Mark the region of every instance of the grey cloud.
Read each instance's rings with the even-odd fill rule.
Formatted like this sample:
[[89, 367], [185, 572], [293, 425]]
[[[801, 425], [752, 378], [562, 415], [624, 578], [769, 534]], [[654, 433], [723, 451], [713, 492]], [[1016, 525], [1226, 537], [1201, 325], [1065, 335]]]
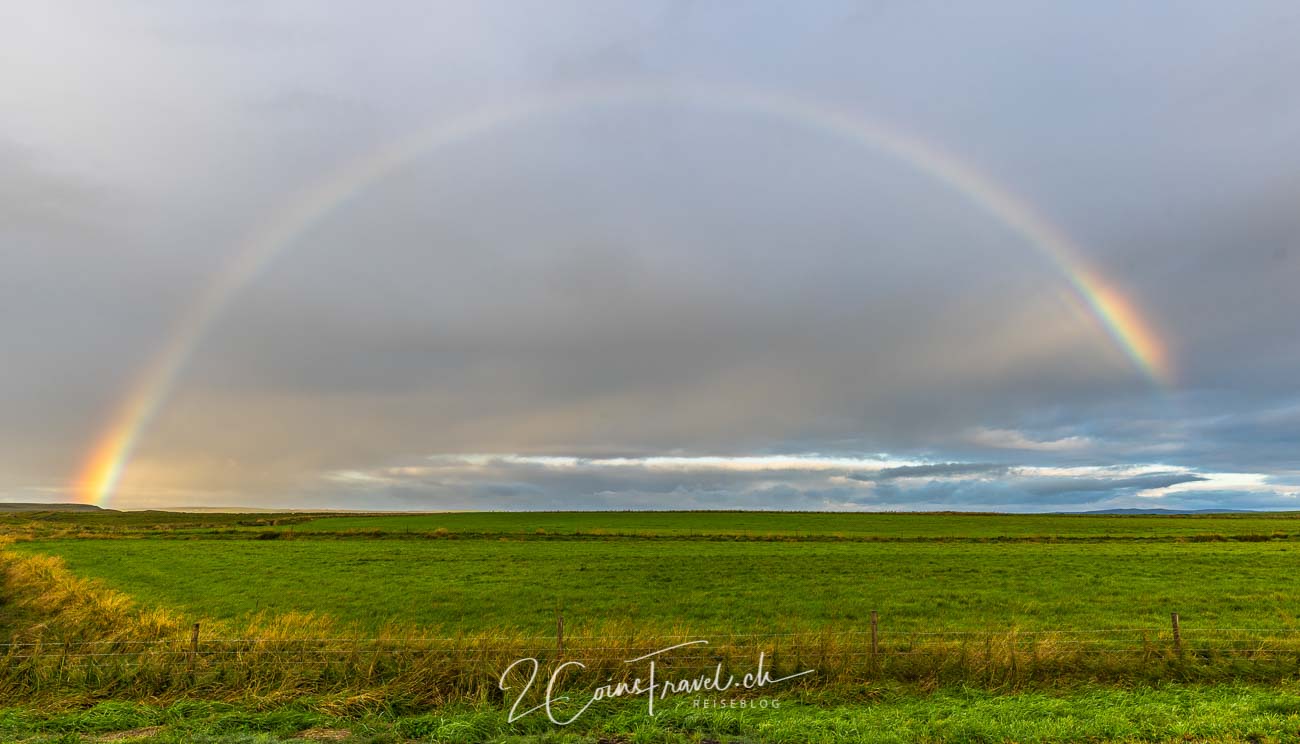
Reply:
[[0, 223], [7, 240], [14, 241], [34, 235], [47, 238], [52, 234], [88, 238], [95, 224], [101, 195], [86, 184], [68, 177], [61, 177], [41, 167], [31, 153], [0, 139]]
[[1100, 479], [1086, 478], [1035, 479], [1020, 486], [1027, 492], [1037, 496], [1051, 496], [1098, 491], [1113, 492], [1162, 488], [1177, 484], [1204, 481], [1204, 477], [1188, 473], [1169, 473], [1148, 475], [1126, 478]]
[[891, 510], [1070, 511], [1117, 507], [1211, 508], [1283, 506], [1297, 501], [1300, 490], [1281, 481], [1250, 491], [1227, 489], [1178, 490], [1176, 486], [1205, 483], [1222, 475], [1187, 471], [1133, 472], [1133, 466], [1081, 469], [1074, 476], [1032, 466], [993, 466], [975, 463], [933, 463], [873, 469], [870, 459], [838, 469], [815, 457], [806, 467], [747, 468], [717, 466], [718, 458], [677, 461], [670, 466], [636, 458], [613, 461], [562, 458], [552, 461], [502, 456], [485, 458], [438, 457], [423, 464], [334, 476], [339, 498], [362, 489], [372, 503], [404, 508], [454, 509], [601, 508], [698, 509], [717, 508]]
[[991, 478], [1007, 474], [1011, 469], [1006, 465], [979, 463], [957, 463], [953, 462], [922, 465], [913, 465], [885, 468], [869, 475], [851, 474], [847, 476], [856, 480], [875, 482], [899, 478], [938, 477], [960, 475], [983, 475]]

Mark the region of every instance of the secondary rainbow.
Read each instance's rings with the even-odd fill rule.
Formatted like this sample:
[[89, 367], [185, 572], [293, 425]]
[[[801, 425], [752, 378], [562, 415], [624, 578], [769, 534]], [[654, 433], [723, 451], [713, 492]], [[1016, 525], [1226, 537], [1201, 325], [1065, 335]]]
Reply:
[[954, 189], [1034, 247], [1056, 267], [1099, 324], [1141, 373], [1157, 385], [1170, 383], [1172, 375], [1165, 347], [1135, 306], [1084, 261], [1081, 252], [1066, 234], [1022, 200], [961, 160], [930, 143], [853, 112], [791, 96], [734, 87], [668, 84], [657, 85], [580, 88], [511, 102], [438, 123], [362, 155], [329, 173], [251, 231], [233, 252], [231, 259], [180, 318], [168, 339], [132, 387], [113, 420], [93, 446], [75, 486], [79, 499], [104, 506], [114, 493], [141, 436], [172, 391], [193, 352], [231, 299], [309, 228], [353, 196], [423, 155], [534, 117], [588, 107], [638, 105], [670, 105], [770, 117], [888, 154]]

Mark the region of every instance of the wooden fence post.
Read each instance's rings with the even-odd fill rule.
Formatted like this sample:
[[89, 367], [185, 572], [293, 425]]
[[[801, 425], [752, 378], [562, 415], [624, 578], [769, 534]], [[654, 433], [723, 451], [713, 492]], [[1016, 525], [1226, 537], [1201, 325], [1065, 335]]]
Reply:
[[1011, 679], [1013, 683], [1018, 682], [1018, 664], [1016, 651], [1018, 642], [1017, 631], [1014, 627], [1009, 635], [1008, 646]]
[[563, 656], [564, 652], [564, 623], [562, 611], [563, 610], [557, 609], [556, 633], [557, 637], [557, 655]]
[[1171, 619], [1173, 638], [1173, 642], [1176, 652], [1181, 656], [1182, 650], [1180, 620], [1178, 612], [1171, 612]]
[[875, 661], [879, 653], [878, 640], [878, 612], [874, 610], [870, 612], [870, 622], [871, 626], [870, 637], [870, 644], [872, 660]]
[[197, 659], [199, 647], [199, 640], [200, 624], [196, 622], [192, 628], [191, 637], [190, 652], [189, 656], [191, 666], [195, 663]]

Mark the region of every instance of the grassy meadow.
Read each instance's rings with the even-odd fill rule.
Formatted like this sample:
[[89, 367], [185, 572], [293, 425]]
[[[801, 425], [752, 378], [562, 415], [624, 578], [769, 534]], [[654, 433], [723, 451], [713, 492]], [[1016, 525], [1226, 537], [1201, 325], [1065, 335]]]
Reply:
[[370, 634], [387, 626], [403, 626], [447, 634], [505, 629], [542, 633], [553, 629], [557, 604], [572, 627], [599, 628], [606, 620], [631, 618], [645, 630], [687, 628], [697, 632], [781, 632], [812, 629], [862, 629], [875, 609], [888, 633], [948, 630], [1088, 630], [1137, 627], [1165, 628], [1171, 611], [1179, 611], [1186, 627], [1300, 627], [1300, 542], [1213, 542], [985, 543], [949, 542], [915, 543], [760, 541], [481, 539], [379, 540], [355, 539], [205, 540], [56, 540], [19, 543], [16, 550], [60, 556], [74, 573], [96, 579], [143, 602], [216, 619], [241, 620], [258, 613], [317, 612]]
[[826, 741], [841, 744], [904, 744], [908, 742], [1246, 742], [1253, 744], [1300, 741], [1300, 688], [1292, 685], [1266, 687], [1227, 684], [1121, 688], [1090, 686], [1064, 691], [1031, 690], [1007, 692], [953, 689], [922, 695], [903, 690], [882, 690], [869, 699], [849, 702], [812, 696], [790, 700], [779, 709], [701, 711], [689, 700], [665, 707], [652, 719], [636, 705], [621, 705], [563, 729], [534, 718], [509, 724], [503, 711], [490, 707], [456, 706], [430, 713], [402, 715], [383, 711], [343, 715], [301, 703], [256, 710], [227, 703], [183, 702], [166, 705], [104, 703], [82, 710], [48, 713], [0, 708], [0, 736], [5, 741], [53, 742], [109, 742], [283, 744], [325, 741], [384, 744], [415, 741], [448, 744], [537, 741], [552, 744], [722, 744], [806, 744]]
[[349, 537], [456, 537], [601, 538], [624, 537], [739, 540], [922, 541], [1170, 540], [1178, 538], [1212, 540], [1264, 540], [1300, 537], [1300, 512], [1172, 515], [1023, 515], [952, 513], [833, 513], [708, 511], [694, 512], [519, 512], [387, 514], [313, 513], [195, 513], [155, 511], [122, 512], [0, 513], [0, 531], [13, 536], [243, 536], [249, 532], [281, 531], [289, 534]]
[[[359, 741], [974, 741], [1163, 740], [1188, 737], [1232, 742], [1300, 739], [1300, 520], [1297, 515], [1133, 516], [740, 513], [214, 514], [84, 512], [2, 515], [5, 601], [0, 602], [0, 629], [11, 639], [0, 667], [0, 689], [15, 708], [0, 712], [0, 739], [79, 741], [131, 729], [143, 740], [279, 741], [314, 732]], [[547, 663], [581, 658], [595, 675], [629, 675], [624, 660], [683, 638], [708, 638], [712, 645], [674, 660], [681, 674], [719, 664], [742, 671], [761, 651], [777, 671], [811, 668], [817, 673], [784, 690], [781, 710], [699, 710], [678, 699], [653, 720], [624, 700], [563, 731], [535, 718], [509, 724], [496, 677], [512, 659], [534, 654]], [[877, 642], [870, 642], [871, 612], [879, 613]], [[1180, 637], [1172, 637], [1170, 612], [1180, 613]]]
[[283, 527], [296, 532], [382, 532], [395, 535], [446, 533], [465, 536], [516, 535], [756, 538], [827, 538], [895, 540], [923, 539], [956, 540], [1011, 538], [1074, 539], [1121, 538], [1154, 539], [1196, 535], [1245, 536], [1300, 535], [1300, 512], [1261, 516], [1249, 514], [1158, 516], [1142, 515], [1053, 515], [751, 512], [596, 512], [454, 513], [398, 515], [347, 515], [312, 518]]

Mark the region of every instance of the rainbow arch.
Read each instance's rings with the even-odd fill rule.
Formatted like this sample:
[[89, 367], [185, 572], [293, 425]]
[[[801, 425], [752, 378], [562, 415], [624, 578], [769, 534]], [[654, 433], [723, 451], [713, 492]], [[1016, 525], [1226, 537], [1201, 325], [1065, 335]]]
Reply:
[[672, 84], [664, 85], [585, 87], [513, 101], [436, 124], [389, 143], [345, 163], [302, 192], [249, 233], [234, 250], [231, 259], [182, 315], [164, 346], [149, 363], [90, 452], [74, 487], [82, 501], [103, 505], [112, 497], [141, 435], [170, 394], [192, 354], [232, 298], [303, 233], [353, 195], [378, 182], [420, 156], [538, 116], [598, 105], [655, 104], [685, 106], [775, 118], [890, 155], [957, 191], [1043, 254], [1060, 272], [1100, 326], [1143, 376], [1159, 386], [1172, 382], [1172, 371], [1165, 346], [1134, 304], [1086, 262], [1080, 249], [1063, 231], [1021, 199], [957, 157], [928, 142], [858, 114], [802, 98], [746, 88]]

